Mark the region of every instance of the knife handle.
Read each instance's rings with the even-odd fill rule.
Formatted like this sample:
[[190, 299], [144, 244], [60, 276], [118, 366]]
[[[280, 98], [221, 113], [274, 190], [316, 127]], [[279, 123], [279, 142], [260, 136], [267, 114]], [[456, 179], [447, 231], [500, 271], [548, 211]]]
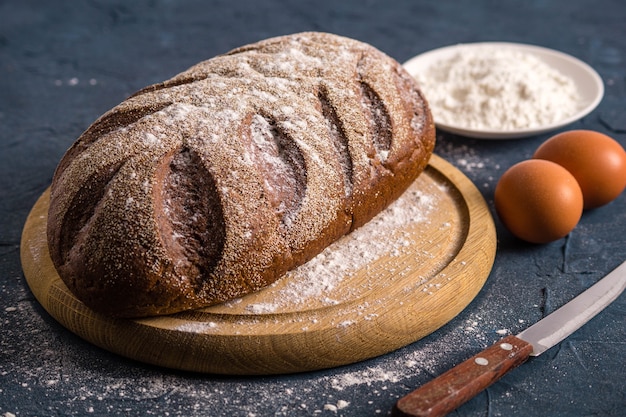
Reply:
[[499, 379], [509, 371], [526, 361], [534, 349], [531, 344], [511, 334], [474, 356], [398, 400], [391, 415], [398, 417], [426, 417], [443, 416], [457, 408]]

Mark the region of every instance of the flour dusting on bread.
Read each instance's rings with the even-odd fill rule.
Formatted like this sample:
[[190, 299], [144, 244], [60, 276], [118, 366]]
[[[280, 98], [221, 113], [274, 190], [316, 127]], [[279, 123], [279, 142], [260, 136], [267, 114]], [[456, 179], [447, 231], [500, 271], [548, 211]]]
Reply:
[[61, 278], [79, 299], [96, 311], [121, 318], [170, 313], [202, 307], [236, 298], [269, 285], [289, 270], [306, 262], [338, 238], [363, 225], [401, 195], [426, 166], [434, 146], [434, 127], [428, 106], [417, 85], [397, 62], [366, 43], [330, 34], [310, 32], [274, 38], [248, 45], [200, 63], [167, 81], [144, 88], [99, 118], [72, 146], [61, 161], [53, 179], [48, 227], [48, 240], [52, 258]]

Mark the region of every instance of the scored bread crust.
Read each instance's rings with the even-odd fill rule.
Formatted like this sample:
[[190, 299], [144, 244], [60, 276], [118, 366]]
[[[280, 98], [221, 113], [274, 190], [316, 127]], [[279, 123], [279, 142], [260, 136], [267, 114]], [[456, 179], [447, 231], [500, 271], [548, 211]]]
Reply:
[[311, 259], [338, 238], [364, 224], [401, 195], [426, 166], [434, 148], [435, 129], [428, 105], [417, 85], [399, 63], [368, 44], [332, 34], [309, 32], [279, 37], [244, 46], [198, 64], [165, 82], [144, 88], [100, 117], [78, 139], [60, 161], [52, 181], [47, 233], [51, 257], [61, 278], [76, 297], [96, 312], [116, 317], [136, 317], [165, 314], [212, 305], [250, 293], [273, 283], [287, 271]]

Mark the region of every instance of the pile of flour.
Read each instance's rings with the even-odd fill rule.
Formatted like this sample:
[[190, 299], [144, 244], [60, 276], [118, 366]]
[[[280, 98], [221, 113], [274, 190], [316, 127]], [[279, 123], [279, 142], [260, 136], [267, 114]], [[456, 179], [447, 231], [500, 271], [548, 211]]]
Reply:
[[580, 98], [575, 84], [572, 80], [530, 53], [486, 45], [475, 48], [462, 48], [456, 53], [444, 59], [434, 62], [424, 72], [415, 75], [431, 107], [436, 122], [471, 129], [494, 130], [511, 130], [524, 129], [548, 125], [565, 119], [576, 113], [579, 109]]

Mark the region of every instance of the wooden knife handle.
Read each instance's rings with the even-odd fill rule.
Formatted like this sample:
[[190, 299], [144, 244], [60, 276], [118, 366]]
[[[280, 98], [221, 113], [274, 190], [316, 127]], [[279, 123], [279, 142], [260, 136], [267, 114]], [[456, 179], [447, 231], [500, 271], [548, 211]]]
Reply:
[[532, 345], [519, 338], [511, 335], [502, 339], [493, 345], [398, 400], [391, 415], [398, 417], [425, 417], [442, 416], [452, 411], [473, 397], [499, 379], [509, 371], [526, 361], [532, 352]]

